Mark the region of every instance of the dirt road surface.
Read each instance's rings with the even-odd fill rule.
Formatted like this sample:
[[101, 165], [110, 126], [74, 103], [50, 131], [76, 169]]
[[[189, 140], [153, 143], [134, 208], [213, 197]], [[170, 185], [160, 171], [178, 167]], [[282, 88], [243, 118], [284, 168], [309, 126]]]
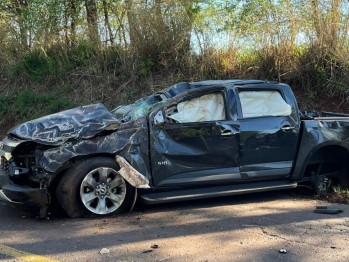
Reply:
[[[349, 261], [349, 205], [331, 204], [318, 200], [300, 197], [292, 191], [272, 192], [195, 201], [191, 201], [151, 206], [137, 206], [133, 212], [114, 217], [94, 219], [72, 219], [52, 215], [49, 219], [38, 219], [31, 215], [0, 202], [0, 260], [8, 262], [17, 261], [164, 261], [313, 261]], [[332, 215], [314, 213], [315, 207], [324, 205], [342, 209], [343, 213]], [[287, 253], [278, 253], [281, 248], [287, 249]], [[106, 253], [100, 255], [102, 248]]]

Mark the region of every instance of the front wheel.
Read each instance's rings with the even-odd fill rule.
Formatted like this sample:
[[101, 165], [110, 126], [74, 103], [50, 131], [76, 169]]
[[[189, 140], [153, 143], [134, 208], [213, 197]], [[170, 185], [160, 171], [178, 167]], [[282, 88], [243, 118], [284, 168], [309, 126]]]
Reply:
[[124, 211], [132, 205], [135, 189], [118, 173], [119, 167], [113, 159], [105, 157], [98, 157], [85, 160], [75, 165], [68, 170], [61, 180], [56, 191], [56, 195], [61, 206], [70, 217], [88, 217], [102, 215], [107, 215], [116, 214]]

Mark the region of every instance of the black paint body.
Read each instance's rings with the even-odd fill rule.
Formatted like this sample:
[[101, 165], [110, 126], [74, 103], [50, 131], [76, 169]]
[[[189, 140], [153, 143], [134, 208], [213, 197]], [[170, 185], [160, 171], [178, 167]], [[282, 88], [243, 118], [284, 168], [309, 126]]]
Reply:
[[[256, 181], [273, 181], [278, 180], [301, 181], [308, 162], [314, 152], [324, 146], [333, 145], [339, 146], [348, 152], [349, 144], [349, 118], [344, 116], [333, 118], [322, 118], [311, 120], [301, 120], [296, 101], [290, 87], [284, 84], [254, 80], [247, 81], [239, 80], [227, 80], [190, 83], [180, 83], [129, 105], [117, 108], [111, 112], [101, 104], [77, 108], [28, 122], [11, 129], [1, 146], [2, 166], [0, 173], [0, 188], [9, 200], [34, 205], [49, 205], [48, 195], [54, 192], [53, 183], [72, 165], [78, 161], [98, 155], [121, 155], [137, 170], [150, 180], [150, 191], [171, 191], [183, 188], [213, 187], [223, 185]], [[167, 109], [183, 101], [213, 92], [221, 93], [224, 98], [226, 119], [215, 121], [176, 123], [169, 121], [166, 117]], [[243, 118], [238, 92], [246, 90], [253, 91], [277, 90], [293, 110], [290, 116], [270, 116]], [[31, 153], [36, 160], [35, 164], [26, 165], [19, 160], [19, 154], [31, 158]], [[16, 168], [23, 172], [21, 181], [14, 173]], [[24, 175], [29, 176], [32, 183], [24, 184]], [[11, 159], [5, 159], [6, 152], [11, 154]], [[163, 117], [159, 122], [157, 115]], [[140, 194], [148, 192], [144, 190]]]

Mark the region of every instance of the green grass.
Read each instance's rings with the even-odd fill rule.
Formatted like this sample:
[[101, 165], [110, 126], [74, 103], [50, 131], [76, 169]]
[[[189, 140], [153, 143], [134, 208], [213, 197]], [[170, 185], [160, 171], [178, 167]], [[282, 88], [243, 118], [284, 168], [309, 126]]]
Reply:
[[347, 202], [345, 203], [349, 204], [349, 190], [347, 189], [342, 188], [341, 186], [335, 186], [332, 188], [334, 193], [338, 199], [343, 200], [340, 202]]
[[74, 107], [73, 103], [65, 99], [60, 99], [48, 94], [44, 94], [38, 95], [31, 91], [24, 91], [19, 94], [18, 98], [15, 102], [15, 109], [20, 117], [20, 119], [24, 121], [27, 120], [37, 118], [43, 115], [55, 113], [66, 109]]
[[13, 77], [17, 77], [21, 75], [25, 75], [32, 79], [32, 80], [36, 82], [40, 82], [48, 76], [53, 77], [57, 75], [58, 71], [58, 67], [55, 58], [37, 50], [26, 54], [22, 56], [20, 61], [10, 67], [9, 72]]
[[30, 52], [23, 54], [18, 61], [10, 66], [7, 73], [13, 78], [17, 78], [20, 76], [26, 76], [32, 80], [33, 82], [40, 83], [49, 78], [52, 79], [63, 77], [72, 70], [79, 67], [87, 67], [96, 65], [97, 52], [96, 52], [95, 48], [86, 43], [83, 42], [69, 50], [66, 50], [59, 46], [55, 46], [45, 51], [41, 49], [36, 49]]
[[37, 118], [46, 115], [58, 112], [75, 107], [75, 105], [70, 101], [64, 98], [59, 98], [55, 95], [45, 94], [37, 94], [29, 90], [27, 90], [22, 92], [17, 95], [13, 94], [6, 96], [0, 97], [0, 114], [2, 117], [0, 123], [0, 125], [4, 125], [8, 121], [19, 123]]

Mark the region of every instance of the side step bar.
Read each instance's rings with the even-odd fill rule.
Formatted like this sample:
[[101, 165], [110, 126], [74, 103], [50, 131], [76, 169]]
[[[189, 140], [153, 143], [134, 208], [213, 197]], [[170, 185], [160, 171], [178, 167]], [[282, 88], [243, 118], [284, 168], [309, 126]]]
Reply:
[[140, 195], [140, 199], [142, 203], [149, 204], [156, 204], [168, 202], [182, 201], [187, 200], [192, 200], [217, 197], [250, 193], [277, 190], [296, 188], [297, 184], [296, 182], [284, 181], [274, 181], [270, 182], [263, 182], [243, 184], [232, 185], [215, 187], [202, 188], [194, 189], [190, 189], [175, 191], [152, 193]]

